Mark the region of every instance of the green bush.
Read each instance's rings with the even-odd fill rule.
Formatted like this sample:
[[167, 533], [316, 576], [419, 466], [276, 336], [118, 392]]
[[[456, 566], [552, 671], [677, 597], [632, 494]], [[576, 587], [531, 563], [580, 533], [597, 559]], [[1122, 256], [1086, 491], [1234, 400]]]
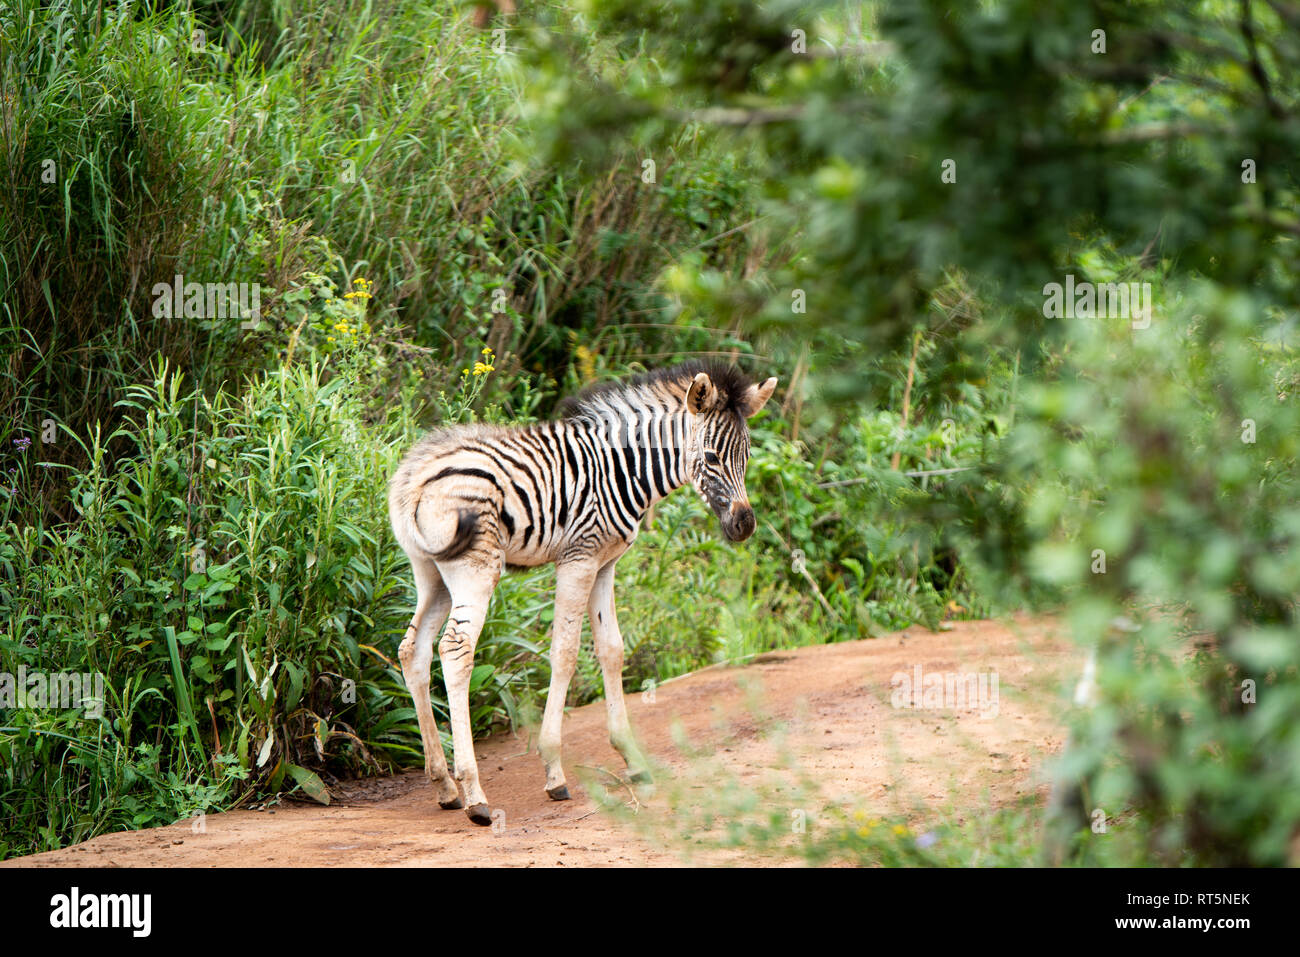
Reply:
[[[1270, 864], [1296, 863], [1299, 667], [1295, 383], [1300, 172], [1300, 56], [1290, 4], [1013, 2], [990, 5], [888, 0], [843, 18], [830, 5], [726, 0], [703, 10], [697, 0], [594, 0], [586, 8], [595, 44], [639, 52], [622, 87], [556, 78], [552, 56], [537, 58], [538, 97], [552, 104], [535, 142], [554, 152], [556, 129], [600, 129], [585, 145], [590, 158], [634, 144], [650, 150], [683, 112], [741, 128], [760, 144], [771, 219], [801, 231], [798, 255], [740, 283], [688, 262], [674, 276], [685, 316], [709, 313], [757, 325], [811, 350], [824, 396], [854, 413], [864, 397], [896, 410], [900, 363], [915, 365], [924, 429], [951, 417], [969, 448], [942, 461], [974, 466], [918, 490], [880, 469], [879, 454], [857, 459], [865, 519], [887, 518], [856, 541], [839, 535], [810, 554], [891, 573], [897, 617], [933, 621], [933, 607], [958, 585], [983, 606], [1064, 603], [1081, 646], [1098, 651], [1096, 704], [1073, 715], [1074, 736], [1059, 767], [1061, 801], [1050, 822], [1045, 858], [1099, 863]], [[1149, 318], [1054, 313], [1045, 297], [1069, 275], [1092, 283], [1150, 282], [1155, 302]], [[867, 441], [836, 445], [829, 461], [888, 439], [892, 413], [866, 417]], [[824, 515], [814, 497], [792, 498], [790, 534]], [[726, 55], [702, 66], [693, 56], [708, 49]], [[795, 27], [807, 34], [807, 56], [793, 43]], [[916, 586], [909, 599], [899, 596], [898, 578]], [[806, 455], [779, 471], [800, 474]]]
[[[22, 526], [8, 515], [0, 544], [1, 594], [9, 614], [0, 643], [4, 670], [103, 674], [108, 699], [100, 717], [22, 707], [0, 711], [0, 797], [19, 822], [8, 834], [11, 850], [47, 847], [126, 824], [140, 827], [299, 783], [314, 796], [323, 794], [317, 772], [352, 773], [420, 755], [409, 696], [393, 658], [414, 606], [409, 567], [390, 533], [383, 488], [416, 430], [400, 405], [382, 422], [369, 423], [346, 358], [339, 374], [327, 379], [318, 360], [280, 368], [257, 378], [239, 398], [220, 392], [210, 399], [185, 389], [182, 376], [159, 363], [153, 382], [127, 390], [122, 436], [132, 451], [110, 472], [98, 432], [85, 449], [91, 464], [71, 485], [77, 521], [52, 527]], [[473, 702], [477, 730], [517, 717], [516, 702], [543, 687], [536, 645], [520, 635], [521, 622], [494, 615], [479, 651]], [[435, 685], [435, 708], [447, 712]]]

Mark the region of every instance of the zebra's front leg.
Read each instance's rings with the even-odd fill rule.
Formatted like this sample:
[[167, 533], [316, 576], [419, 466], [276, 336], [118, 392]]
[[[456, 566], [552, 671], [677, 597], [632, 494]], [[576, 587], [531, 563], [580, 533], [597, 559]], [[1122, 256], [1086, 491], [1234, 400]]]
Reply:
[[469, 700], [469, 689], [476, 645], [484, 623], [490, 597], [500, 577], [500, 569], [491, 570], [474, 564], [439, 565], [451, 595], [451, 607], [446, 629], [438, 644], [452, 726], [455, 774], [464, 795], [467, 816], [477, 825], [491, 825], [491, 812], [480, 784], [473, 742]]
[[622, 683], [624, 659], [624, 646], [616, 615], [614, 597], [615, 562], [611, 561], [600, 569], [591, 591], [588, 609], [591, 622], [595, 649], [602, 671], [610, 742], [625, 760], [631, 780], [638, 783], [646, 783], [651, 780], [647, 763], [634, 738], [626, 710]]
[[593, 560], [583, 560], [557, 564], [557, 582], [550, 655], [551, 677], [539, 739], [539, 750], [546, 766], [546, 792], [553, 800], [566, 800], [570, 798], [561, 761], [562, 723], [568, 688], [577, 664], [582, 621], [597, 569]]

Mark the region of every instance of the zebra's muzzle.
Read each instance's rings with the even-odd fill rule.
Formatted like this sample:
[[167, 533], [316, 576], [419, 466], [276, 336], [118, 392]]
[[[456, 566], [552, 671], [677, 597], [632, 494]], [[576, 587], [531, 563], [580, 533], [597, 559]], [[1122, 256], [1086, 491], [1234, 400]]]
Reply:
[[756, 518], [753, 509], [747, 504], [733, 503], [726, 512], [720, 515], [720, 520], [724, 534], [730, 541], [739, 542], [748, 539], [756, 529]]

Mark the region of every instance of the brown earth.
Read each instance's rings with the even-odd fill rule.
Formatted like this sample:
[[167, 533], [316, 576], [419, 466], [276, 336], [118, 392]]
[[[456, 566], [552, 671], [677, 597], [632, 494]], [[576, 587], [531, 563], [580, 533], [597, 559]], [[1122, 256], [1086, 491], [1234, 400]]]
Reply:
[[[603, 701], [570, 711], [564, 725], [565, 762], [573, 801], [553, 803], [543, 792], [544, 772], [530, 734], [501, 734], [477, 745], [481, 779], [498, 822], [491, 829], [473, 825], [461, 811], [442, 811], [419, 771], [355, 783], [339, 790], [332, 805], [284, 804], [269, 810], [241, 810], [208, 816], [201, 834], [187, 821], [161, 828], [104, 835], [75, 846], [3, 862], [0, 866], [632, 866], [681, 864], [683, 854], [646, 837], [602, 811], [581, 781], [606, 781], [647, 819], [673, 812], [666, 804], [673, 793], [708, 802], [718, 768], [743, 785], [794, 779], [794, 767], [817, 778], [824, 803], [844, 802], [871, 815], [902, 814], [915, 821], [918, 806], [974, 814], [1047, 794], [1041, 763], [1064, 745], [1063, 717], [1069, 689], [1078, 674], [1078, 654], [1059, 625], [1049, 620], [1021, 618], [1006, 622], [967, 621], [937, 633], [918, 628], [870, 640], [765, 653], [744, 667], [716, 666], [663, 684], [652, 695], [629, 695], [632, 723], [650, 755], [661, 765], [658, 792], [634, 802], [631, 791], [612, 781], [623, 765], [606, 740]], [[976, 706], [916, 710], [891, 707], [891, 677], [919, 666], [925, 672], [996, 672], [999, 681], [996, 714], [982, 715]], [[753, 854], [733, 853], [703, 862], [772, 863]]]

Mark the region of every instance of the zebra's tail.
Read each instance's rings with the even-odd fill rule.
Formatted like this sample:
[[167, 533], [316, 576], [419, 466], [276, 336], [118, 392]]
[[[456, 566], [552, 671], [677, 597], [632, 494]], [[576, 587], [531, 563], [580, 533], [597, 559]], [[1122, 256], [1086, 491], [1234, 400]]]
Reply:
[[389, 504], [390, 522], [398, 542], [410, 556], [423, 555], [438, 560], [452, 560], [468, 550], [477, 536], [480, 516], [476, 510], [424, 494], [421, 486], [412, 481], [405, 468], [396, 475], [390, 485]]
[[[477, 532], [478, 515], [471, 509], [459, 509], [456, 529], [450, 542], [446, 547], [439, 551], [431, 553], [436, 560], [449, 560], [460, 556], [472, 545]], [[419, 529], [417, 520], [416, 529], [418, 535]]]
[[421, 509], [427, 516], [432, 511], [430, 501], [424, 500], [417, 503], [403, 529], [405, 535], [399, 534], [399, 540], [410, 554], [413, 550], [440, 561], [451, 560], [465, 553], [473, 543], [478, 531], [478, 514], [471, 508], [457, 508], [454, 516], [445, 511], [435, 518], [422, 518]]

